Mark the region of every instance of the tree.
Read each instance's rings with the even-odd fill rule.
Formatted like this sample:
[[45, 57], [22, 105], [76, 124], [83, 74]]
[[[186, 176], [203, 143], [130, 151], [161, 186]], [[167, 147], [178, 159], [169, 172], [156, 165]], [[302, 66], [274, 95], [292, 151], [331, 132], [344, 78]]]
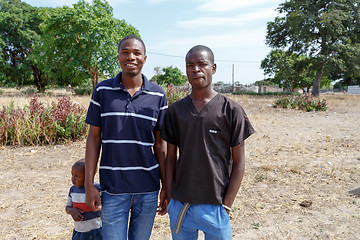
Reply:
[[33, 80], [39, 91], [43, 90], [43, 72], [36, 63], [29, 58], [33, 54], [33, 50], [35, 46], [40, 44], [40, 39], [41, 33], [38, 27], [42, 21], [37, 8], [19, 0], [0, 0], [0, 32], [1, 36], [0, 43], [1, 50], [0, 57], [0, 74], [2, 84], [7, 84], [21, 86], [25, 84], [30, 84]]
[[311, 86], [316, 73], [314, 69], [312, 69], [312, 64], [306, 56], [302, 56], [298, 54], [284, 51], [280, 50], [272, 50], [262, 62], [261, 64], [261, 68], [264, 69], [265, 74], [273, 75], [272, 82], [280, 87], [283, 87], [286, 91], [291, 92], [296, 88], [301, 88], [305, 93], [305, 87], [308, 91]]
[[73, 84], [85, 79], [90, 76], [94, 88], [98, 81], [99, 74], [103, 74], [113, 76], [121, 70], [117, 60], [117, 50], [119, 41], [125, 36], [129, 34], [133, 34], [140, 36], [137, 30], [123, 20], [118, 20], [113, 17], [113, 8], [104, 0], [93, 0], [92, 5], [84, 0], [81, 0], [71, 7], [66, 6], [59, 8], [44, 11], [45, 20], [41, 27], [43, 34], [43, 44], [38, 51], [44, 53], [49, 61], [44, 67], [47, 73], [54, 78], [60, 78]]
[[157, 79], [156, 80], [158, 84], [164, 85], [168, 85], [172, 84], [177, 86], [180, 85], [181, 85], [187, 81], [187, 80], [186, 76], [183, 75], [180, 69], [176, 67], [171, 66], [169, 67], [162, 68], [163, 74], [158, 75]]
[[359, 0], [314, 0], [310, 1], [294, 0], [290, 0], [281, 4], [277, 10], [282, 16], [276, 17], [274, 21], [267, 24], [267, 32], [266, 43], [273, 48], [280, 49], [286, 49], [290, 52], [306, 55], [311, 60], [316, 73], [313, 84], [312, 93], [315, 96], [319, 96], [320, 84], [323, 73], [327, 74], [329, 70], [334, 67], [339, 69], [342, 72], [346, 71], [346, 67], [352, 66], [349, 61], [354, 58], [345, 50], [351, 47], [358, 57], [360, 55], [359, 40], [360, 27], [359, 20]]

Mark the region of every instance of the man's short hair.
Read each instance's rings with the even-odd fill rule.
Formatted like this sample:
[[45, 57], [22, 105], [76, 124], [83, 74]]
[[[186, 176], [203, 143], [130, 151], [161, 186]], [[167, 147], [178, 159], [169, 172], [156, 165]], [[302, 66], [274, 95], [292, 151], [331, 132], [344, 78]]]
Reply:
[[118, 46], [118, 54], [120, 51], [120, 47], [123, 42], [129, 39], [135, 39], [139, 41], [143, 45], [144, 49], [144, 53], [146, 56], [146, 48], [144, 43], [142, 39], [139, 37], [135, 35], [131, 35], [133, 34], [129, 35], [128, 35], [123, 38], [120, 42]]
[[210, 58], [211, 63], [214, 63], [214, 55], [212, 51], [209, 47], [202, 45], [197, 45], [193, 47], [187, 52], [185, 60], [187, 60], [188, 55], [193, 52], [199, 52], [203, 51], [207, 52]]

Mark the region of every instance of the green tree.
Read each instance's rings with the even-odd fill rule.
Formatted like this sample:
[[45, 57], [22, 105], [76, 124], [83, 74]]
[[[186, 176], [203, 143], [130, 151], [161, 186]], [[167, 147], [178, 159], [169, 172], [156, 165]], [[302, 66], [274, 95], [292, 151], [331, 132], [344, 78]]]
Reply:
[[[351, 67], [350, 59], [354, 60], [353, 55], [354, 52], [356, 57], [360, 55], [359, 40], [360, 27], [359, 20], [359, 0], [313, 0], [309, 1], [295, 0], [290, 0], [281, 4], [277, 9], [280, 15], [274, 21], [267, 24], [267, 32], [266, 43], [273, 48], [278, 49], [287, 49], [288, 51], [308, 56], [311, 60], [316, 73], [313, 84], [312, 93], [315, 96], [319, 96], [320, 84], [323, 73], [327, 74], [330, 68], [335, 68], [342, 72]], [[349, 55], [348, 48], [352, 48], [353, 52]]]
[[186, 76], [183, 75], [180, 69], [176, 67], [171, 66], [169, 67], [162, 68], [162, 70], [163, 74], [158, 75], [156, 80], [158, 84], [163, 85], [168, 85], [172, 84], [176, 86], [181, 85], [187, 81], [187, 80]]
[[117, 60], [117, 50], [119, 41], [125, 36], [129, 34], [134, 34], [139, 36], [139, 32], [124, 20], [118, 20], [113, 17], [113, 8], [104, 0], [93, 0], [92, 5], [84, 0], [81, 0], [71, 7], [66, 6], [44, 11], [45, 20], [41, 27], [43, 34], [43, 44], [38, 52], [46, 55], [49, 62], [44, 65], [46, 72], [53, 78], [60, 79], [73, 85], [77, 85], [90, 76], [94, 87], [98, 82], [99, 74], [103, 74], [113, 76], [121, 70]]
[[312, 64], [306, 56], [302, 56], [298, 54], [284, 51], [280, 50], [272, 50], [262, 62], [261, 67], [267, 75], [271, 75], [274, 77], [270, 80], [279, 87], [283, 87], [286, 91], [291, 92], [296, 88], [300, 88], [305, 91], [305, 88], [309, 89], [311, 86], [316, 73], [314, 69], [312, 69]]
[[32, 61], [30, 57], [33, 53], [34, 47], [40, 44], [41, 33], [38, 26], [42, 21], [37, 8], [19, 0], [0, 0], [0, 32], [1, 36], [0, 43], [1, 50], [0, 57], [0, 81], [2, 84], [19, 86], [34, 83], [40, 91], [43, 89], [44, 73], [38, 66], [37, 62]]

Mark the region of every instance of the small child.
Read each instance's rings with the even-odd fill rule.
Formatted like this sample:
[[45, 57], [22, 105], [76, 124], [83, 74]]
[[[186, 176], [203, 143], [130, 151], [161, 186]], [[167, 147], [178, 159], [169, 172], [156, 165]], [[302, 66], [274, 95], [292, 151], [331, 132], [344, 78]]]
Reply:
[[[73, 185], [70, 189], [66, 206], [66, 213], [71, 215], [74, 221], [74, 229], [72, 237], [73, 240], [88, 239], [93, 239], [95, 240], [102, 239], [101, 228], [102, 224], [101, 222], [100, 211], [94, 212], [86, 205], [85, 200], [85, 189], [84, 185], [85, 173], [85, 163], [84, 158], [74, 163], [71, 173], [72, 175], [72, 181]], [[100, 191], [100, 185], [94, 182], [94, 186]]]

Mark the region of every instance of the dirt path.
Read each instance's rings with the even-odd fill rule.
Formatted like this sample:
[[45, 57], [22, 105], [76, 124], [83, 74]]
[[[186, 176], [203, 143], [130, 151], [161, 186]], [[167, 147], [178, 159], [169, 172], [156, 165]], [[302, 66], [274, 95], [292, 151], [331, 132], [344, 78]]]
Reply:
[[[246, 141], [246, 154], [247, 160], [245, 177], [239, 193], [233, 206], [232, 219], [233, 239], [359, 239], [360, 207], [360, 96], [336, 95], [324, 95], [328, 102], [329, 111], [325, 112], [303, 112], [271, 108], [274, 97], [260, 97], [242, 96], [234, 97], [244, 108], [257, 132]], [[73, 162], [84, 157], [85, 140], [65, 145], [34, 147], [2, 147], [0, 151], [0, 186], [2, 190], [0, 194], [0, 239], [71, 239], [73, 224], [71, 217], [64, 212], [68, 190], [71, 185], [70, 176], [70, 169]], [[156, 217], [152, 239], [170, 239], [168, 216]], [[299, 206], [305, 199], [313, 203], [310, 207]], [[87, 97], [84, 102], [89, 102]]]

